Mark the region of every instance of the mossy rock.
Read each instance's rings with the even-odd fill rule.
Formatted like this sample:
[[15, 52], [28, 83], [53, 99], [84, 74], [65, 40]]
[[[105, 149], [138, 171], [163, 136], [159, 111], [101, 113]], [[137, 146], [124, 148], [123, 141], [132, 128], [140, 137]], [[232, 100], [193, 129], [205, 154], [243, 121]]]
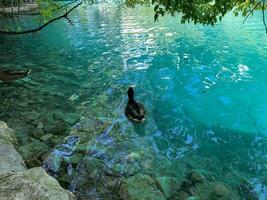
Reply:
[[164, 200], [166, 199], [164, 195], [158, 185], [154, 179], [147, 175], [139, 174], [137, 174], [137, 175], [129, 177], [130, 178], [125, 179], [122, 183], [121, 189], [119, 194], [122, 199], [127, 200]]
[[75, 113], [69, 113], [65, 115], [64, 120], [66, 122], [71, 126], [75, 125], [80, 119], [81, 117], [79, 114]]
[[19, 173], [9, 173], [4, 175], [0, 175], [1, 182], [0, 183], [0, 200], [13, 200], [11, 199], [29, 200], [76, 200], [75, 196], [70, 192], [62, 188], [56, 180], [47, 174], [43, 168], [39, 167], [37, 168], [33, 168], [23, 172]]
[[28, 161], [33, 159], [37, 159], [42, 156], [42, 155], [50, 150], [50, 148], [44, 143], [38, 140], [32, 138], [31, 140], [33, 140], [29, 144], [21, 146], [18, 149], [18, 151], [25, 161]]
[[9, 128], [5, 122], [0, 121], [0, 144], [11, 144], [16, 145], [18, 143], [14, 132], [11, 128]]

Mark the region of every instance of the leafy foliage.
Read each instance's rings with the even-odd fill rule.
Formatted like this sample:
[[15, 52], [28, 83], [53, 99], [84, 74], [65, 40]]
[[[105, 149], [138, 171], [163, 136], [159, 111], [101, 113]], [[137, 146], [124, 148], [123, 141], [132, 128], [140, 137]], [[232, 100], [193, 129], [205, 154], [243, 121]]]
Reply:
[[253, 9], [261, 8], [263, 0], [155, 0], [149, 1], [151, 0], [126, 0], [126, 5], [135, 5], [140, 3], [144, 4], [144, 2], [149, 5], [154, 6], [155, 15], [153, 16], [156, 22], [160, 16], [164, 16], [165, 14], [169, 14], [173, 16], [177, 14], [181, 14], [181, 23], [192, 22], [196, 24], [198, 23], [206, 25], [213, 25], [217, 22], [222, 20], [226, 13], [233, 11], [235, 15], [241, 14], [246, 17]]
[[40, 12], [40, 13], [44, 18], [45, 22], [46, 21], [52, 17], [53, 16], [53, 12], [59, 7], [59, 3], [52, 0], [36, 0], [36, 2], [38, 5]]
[[[252, 14], [255, 9], [261, 9], [264, 17], [265, 0], [118, 0], [119, 2], [123, 2], [129, 7], [133, 7], [136, 5], [146, 5], [154, 7], [154, 20], [157, 21], [161, 17], [167, 14], [174, 16], [178, 14], [181, 16], [181, 23], [186, 23], [192, 22], [196, 24], [213, 25], [219, 21], [221, 21], [226, 14], [231, 11], [237, 16], [241, 14], [245, 19]], [[55, 13], [66, 11], [67, 10], [62, 8], [62, 0], [35, 0], [39, 7], [39, 13], [43, 18], [45, 23], [55, 17]], [[0, 0], [0, 8], [3, 7], [13, 5], [19, 5], [26, 1], [34, 1], [32, 0]], [[88, 4], [93, 4], [98, 2], [102, 0], [73, 0], [74, 3], [77, 3], [81, 1]], [[4, 15], [0, 13], [0, 18], [7, 17], [5, 16], [11, 17], [8, 15]], [[265, 25], [265, 20], [263, 17], [263, 21]]]

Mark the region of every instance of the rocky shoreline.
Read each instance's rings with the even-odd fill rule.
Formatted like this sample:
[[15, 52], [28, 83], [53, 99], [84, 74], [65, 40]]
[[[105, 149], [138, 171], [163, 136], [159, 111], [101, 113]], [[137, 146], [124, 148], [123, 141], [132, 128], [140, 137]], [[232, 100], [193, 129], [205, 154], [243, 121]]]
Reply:
[[20, 6], [10, 7], [6, 7], [0, 8], [0, 12], [5, 13], [15, 13], [26, 12], [34, 10], [38, 8], [38, 5], [36, 3], [32, 3], [28, 4], [30, 3], [26, 4], [27, 3], [23, 4]]
[[[216, 173], [191, 167], [186, 167], [188, 164], [180, 162], [180, 168], [175, 175], [168, 175], [167, 171], [161, 175], [152, 173], [148, 170], [140, 170], [136, 163], [143, 163], [145, 169], [145, 163], [149, 158], [139, 152], [133, 152], [124, 156], [125, 160], [125, 167], [118, 163], [111, 168], [104, 162], [105, 158], [92, 148], [96, 142], [106, 137], [105, 133], [114, 134], [112, 130], [117, 124], [109, 125], [106, 123], [97, 123], [92, 127], [86, 127], [92, 130], [101, 130], [102, 135], [95, 135], [96, 138], [91, 140], [90, 147], [78, 141], [78, 132], [73, 129], [72, 134], [77, 136], [72, 136], [62, 145], [57, 145], [54, 150], [45, 156], [49, 167], [62, 162], [64, 166], [65, 170], [61, 168], [60, 164], [51, 169], [49, 175], [45, 170], [50, 169], [42, 165], [42, 161], [37, 162], [29, 161], [27, 166], [34, 166], [28, 170], [21, 156], [16, 150], [18, 143], [13, 130], [8, 127], [6, 123], [0, 121], [0, 199], [7, 200], [19, 199], [22, 200], [52, 199], [59, 200], [85, 200], [89, 199], [120, 200], [240, 200], [244, 198], [252, 200], [259, 200], [247, 182], [242, 179], [239, 175], [230, 173], [226, 174], [228, 178], [235, 182], [231, 184], [227, 184], [220, 179]], [[33, 156], [36, 152], [34, 148], [41, 145], [37, 145], [33, 143], [31, 145]], [[56, 154], [59, 150], [63, 152], [62, 154]], [[80, 143], [73, 149], [76, 143]], [[20, 152], [23, 152], [19, 146]], [[62, 187], [69, 189], [70, 190], [63, 189]]]
[[5, 123], [0, 121], [0, 187], [0, 199], [3, 200], [45, 200], [49, 199], [54, 200], [76, 200], [75, 196], [70, 192], [62, 188], [57, 181], [57, 180], [47, 174], [45, 170], [41, 167], [35, 167], [28, 170], [22, 158], [16, 150], [14, 146], [18, 144], [13, 130], [8, 127]]

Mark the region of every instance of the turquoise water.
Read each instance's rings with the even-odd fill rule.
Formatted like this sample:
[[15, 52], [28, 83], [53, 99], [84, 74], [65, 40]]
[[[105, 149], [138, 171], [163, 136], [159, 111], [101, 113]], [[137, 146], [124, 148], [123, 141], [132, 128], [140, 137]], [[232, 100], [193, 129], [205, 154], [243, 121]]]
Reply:
[[[165, 17], [157, 23], [153, 23], [153, 11], [149, 8], [141, 8], [131, 9], [113, 5], [102, 4], [92, 7], [81, 7], [71, 14], [74, 25], [70, 25], [64, 20], [56, 22], [37, 34], [10, 37], [0, 36], [0, 53], [1, 67], [27, 67], [32, 69], [32, 74], [28, 78], [9, 85], [2, 84], [0, 90], [0, 120], [5, 121], [16, 130], [21, 144], [27, 144], [32, 136], [32, 131], [36, 126], [36, 121], [57, 111], [65, 113], [76, 112], [82, 116], [80, 122], [72, 129], [72, 133], [78, 130], [83, 142], [88, 143], [88, 152], [96, 152], [110, 169], [119, 164], [126, 167], [121, 170], [127, 170], [128, 165], [124, 159], [130, 155], [138, 155], [138, 163], [130, 170], [161, 176], [174, 176], [178, 173], [185, 176], [189, 169], [203, 169], [216, 173], [220, 181], [235, 186], [234, 181], [241, 177], [249, 181], [261, 200], [267, 197], [267, 89], [267, 39], [261, 19], [261, 13], [256, 13], [244, 25], [241, 18], [226, 16], [225, 20], [214, 27], [188, 24], [180, 25], [177, 18]], [[124, 108], [127, 102], [126, 90], [130, 86], [135, 86], [136, 99], [144, 104], [148, 114], [146, 122], [141, 125], [130, 123], [124, 115]], [[99, 132], [93, 138], [94, 128], [88, 128], [92, 121], [99, 120], [107, 124], [105, 131]], [[35, 112], [38, 113], [34, 123], [27, 119]], [[79, 131], [79, 126], [85, 126], [89, 131]]]

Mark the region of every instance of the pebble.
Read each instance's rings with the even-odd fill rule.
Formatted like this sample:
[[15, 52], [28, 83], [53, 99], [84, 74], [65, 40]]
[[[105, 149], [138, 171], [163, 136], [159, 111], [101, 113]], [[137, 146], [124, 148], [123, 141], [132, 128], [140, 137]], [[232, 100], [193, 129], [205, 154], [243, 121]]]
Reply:
[[218, 197], [224, 197], [229, 195], [229, 191], [226, 186], [221, 183], [216, 183], [213, 187], [214, 194]]
[[54, 111], [53, 115], [54, 119], [59, 120], [63, 119], [64, 117], [64, 113], [58, 110], [57, 110], [55, 111]]
[[40, 138], [41, 141], [46, 142], [52, 138], [54, 136], [51, 134], [47, 134], [43, 136]]
[[183, 191], [182, 190], [179, 194], [178, 199], [181, 200], [188, 200], [188, 196], [190, 198], [188, 193], [187, 193]]
[[28, 113], [27, 116], [27, 120], [28, 122], [31, 121], [38, 119], [40, 115], [35, 111]]
[[81, 117], [79, 114], [75, 113], [70, 113], [66, 114], [66, 115], [64, 120], [71, 126], [75, 125], [80, 119]]
[[205, 182], [205, 178], [204, 175], [203, 175], [199, 172], [195, 170], [191, 172], [190, 177], [190, 181], [194, 183], [201, 183]]
[[41, 138], [44, 134], [44, 133], [43, 129], [37, 128], [33, 130], [33, 136], [37, 139]]
[[190, 197], [185, 200], [199, 200], [199, 198], [197, 197]]

